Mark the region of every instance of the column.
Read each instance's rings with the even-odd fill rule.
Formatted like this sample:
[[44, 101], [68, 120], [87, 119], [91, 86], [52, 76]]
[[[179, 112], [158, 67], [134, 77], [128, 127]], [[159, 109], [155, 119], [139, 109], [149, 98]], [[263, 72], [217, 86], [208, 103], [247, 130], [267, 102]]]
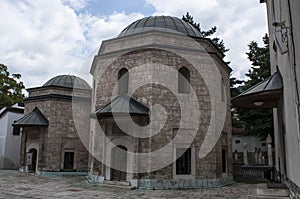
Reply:
[[243, 146], [244, 150], [244, 165], [246, 165], [247, 167], [248, 163], [247, 152], [248, 150], [247, 145], [245, 142]]
[[272, 151], [272, 138], [269, 133], [268, 136], [266, 140], [267, 144], [267, 145], [268, 150], [267, 148], [268, 155], [268, 164], [269, 166], [273, 166]]

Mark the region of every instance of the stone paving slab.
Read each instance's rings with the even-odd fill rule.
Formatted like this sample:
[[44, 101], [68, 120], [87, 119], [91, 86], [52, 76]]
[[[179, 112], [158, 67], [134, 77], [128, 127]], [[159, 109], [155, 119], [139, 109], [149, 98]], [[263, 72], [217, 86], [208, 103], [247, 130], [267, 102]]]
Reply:
[[50, 198], [60, 198], [64, 199], [73, 198], [80, 198], [127, 199], [162, 199], [160, 198], [169, 199], [193, 199], [202, 198], [215, 199], [219, 198], [230, 199], [247, 199], [249, 194], [255, 191], [257, 185], [251, 184], [236, 183], [225, 187], [210, 189], [200, 189], [178, 190], [143, 190], [139, 189], [135, 190], [128, 190], [105, 187], [88, 183], [84, 177], [51, 177], [28, 175], [22, 175], [17, 171], [8, 171], [0, 170], [0, 199], [29, 198], [41, 199]]

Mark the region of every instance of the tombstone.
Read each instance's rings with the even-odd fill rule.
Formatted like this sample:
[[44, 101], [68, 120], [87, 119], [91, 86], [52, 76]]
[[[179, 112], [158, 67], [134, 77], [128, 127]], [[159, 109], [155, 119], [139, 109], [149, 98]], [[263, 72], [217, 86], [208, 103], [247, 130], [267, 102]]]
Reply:
[[262, 163], [262, 155], [261, 148], [259, 148], [258, 151], [258, 164], [261, 165]]
[[238, 160], [238, 153], [236, 149], [235, 151], [234, 156], [236, 163]]
[[254, 154], [255, 160], [255, 165], [259, 164], [258, 163], [258, 154], [257, 147], [255, 147], [255, 156]]
[[262, 164], [265, 165], [266, 165], [266, 159], [264, 155], [262, 155]]
[[248, 165], [248, 157], [247, 156], [248, 152], [248, 148], [246, 143], [245, 142], [243, 146], [244, 150], [244, 165]]
[[272, 151], [272, 138], [269, 133], [266, 140], [267, 144], [267, 146], [268, 150], [267, 148], [268, 156], [268, 164], [269, 166], [273, 166]]

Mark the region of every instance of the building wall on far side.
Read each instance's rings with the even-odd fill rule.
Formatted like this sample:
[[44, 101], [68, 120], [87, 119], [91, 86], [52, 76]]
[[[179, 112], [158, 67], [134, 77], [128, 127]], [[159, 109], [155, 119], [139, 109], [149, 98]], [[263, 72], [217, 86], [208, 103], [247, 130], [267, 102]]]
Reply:
[[1, 132], [0, 133], [0, 169], [18, 169], [19, 167], [20, 153], [20, 136], [18, 135], [13, 135], [13, 128], [12, 124], [17, 120], [21, 118], [23, 115], [22, 113], [18, 113], [7, 111], [0, 119]]
[[299, 67], [300, 61], [300, 20], [299, 15], [300, 5], [300, 1], [296, 0], [291, 0], [283, 1], [276, 0], [272, 1], [266, 1], [268, 16], [268, 24], [270, 39], [270, 47], [271, 69], [272, 73], [277, 72], [277, 67], [282, 76], [283, 80], [284, 89], [282, 98], [279, 102], [278, 108], [274, 109], [274, 122], [276, 154], [276, 169], [281, 172], [283, 179], [288, 179], [297, 186], [300, 187], [300, 135], [299, 122], [300, 112], [298, 104], [299, 104], [300, 82], [300, 71]]

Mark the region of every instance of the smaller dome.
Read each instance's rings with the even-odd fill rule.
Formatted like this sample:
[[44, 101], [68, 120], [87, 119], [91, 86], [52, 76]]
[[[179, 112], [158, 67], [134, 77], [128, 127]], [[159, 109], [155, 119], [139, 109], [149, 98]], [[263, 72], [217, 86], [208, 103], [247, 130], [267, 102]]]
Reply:
[[91, 88], [89, 84], [84, 80], [80, 78], [73, 75], [58, 75], [60, 76], [56, 76], [47, 81], [42, 87], [46, 87], [53, 86], [58, 87], [69, 88], [84, 89], [91, 90]]

